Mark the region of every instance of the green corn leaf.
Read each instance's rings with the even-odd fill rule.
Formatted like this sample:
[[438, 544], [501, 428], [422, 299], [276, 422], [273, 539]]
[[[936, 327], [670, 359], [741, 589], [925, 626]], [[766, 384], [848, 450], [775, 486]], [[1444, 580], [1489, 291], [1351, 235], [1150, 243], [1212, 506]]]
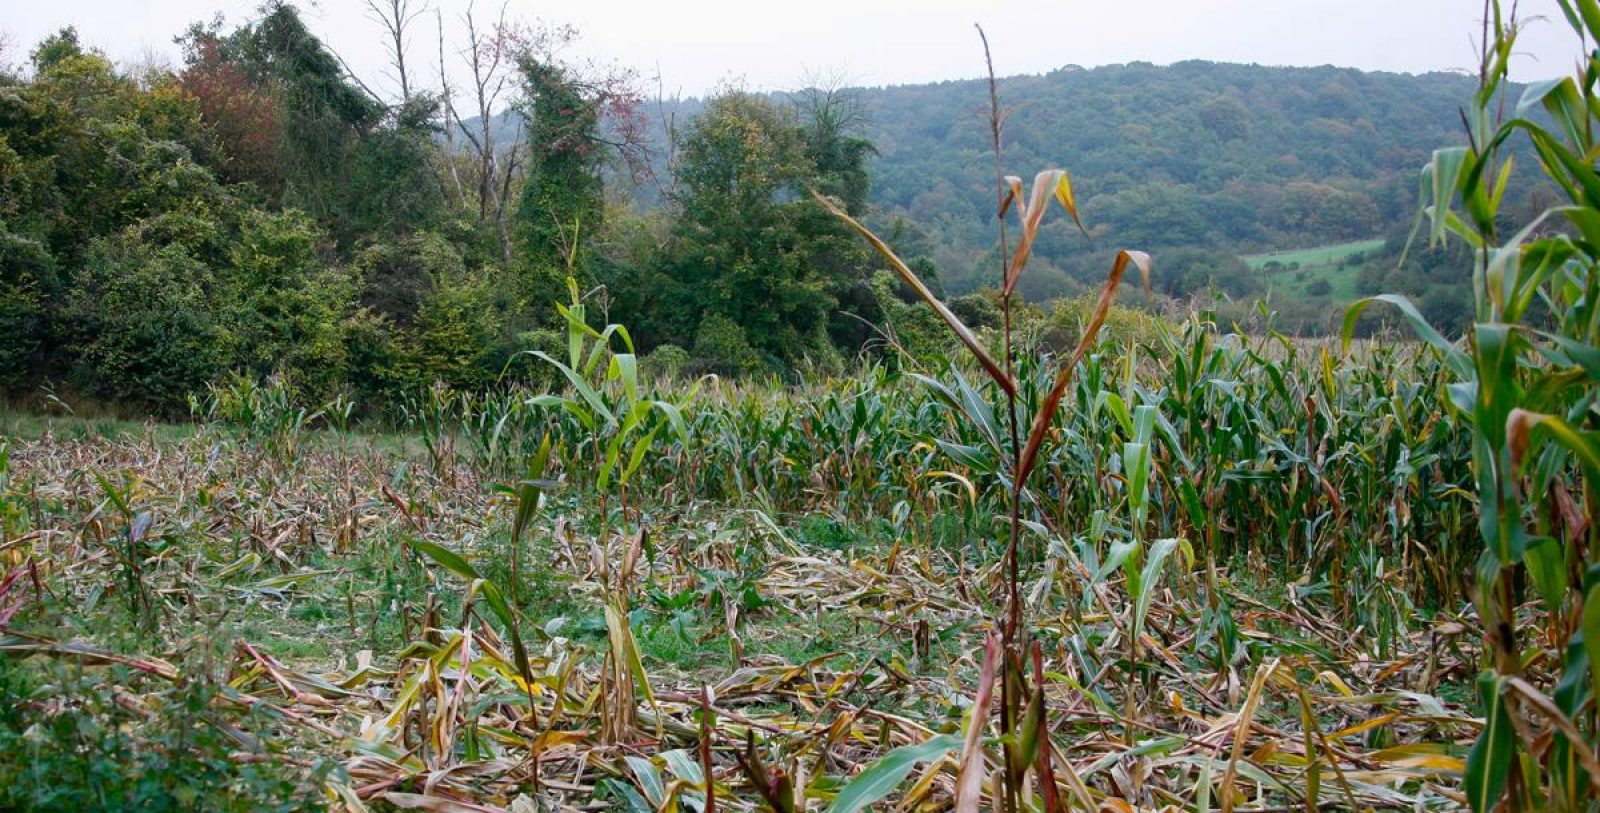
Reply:
[[628, 813], [656, 813], [656, 808], [647, 801], [634, 787], [620, 780], [608, 779], [601, 782], [600, 786], [621, 797]]
[[650, 760], [639, 756], [627, 755], [625, 760], [637, 780], [646, 799], [655, 810], [659, 810], [666, 800], [665, 784], [661, 773]]
[[663, 401], [654, 401], [654, 405], [667, 419], [669, 424], [686, 450], [690, 444], [690, 434], [680, 408], [676, 405]]
[[518, 546], [520, 539], [537, 508], [544, 484], [543, 479], [550, 457], [552, 448], [550, 434], [546, 432], [517, 490], [518, 502], [512, 530], [512, 543], [514, 548]]
[[1558, 541], [1549, 536], [1531, 540], [1524, 554], [1529, 574], [1551, 614], [1557, 612], [1567, 588], [1566, 567], [1562, 548]]
[[568, 380], [594, 413], [602, 417], [608, 424], [615, 423], [615, 418], [598, 394], [573, 368], [555, 359], [541, 351], [529, 351], [531, 355], [541, 359], [555, 366]]
[[1131, 440], [1134, 436], [1134, 431], [1132, 417], [1122, 397], [1114, 392], [1102, 390], [1101, 394], [1104, 405], [1122, 429], [1125, 436]]
[[628, 483], [644, 461], [647, 453], [653, 448], [658, 429], [653, 429], [634, 445], [628, 462], [620, 480], [624, 484]]
[[515, 666], [525, 682], [532, 682], [531, 665], [519, 629], [516, 613], [497, 585], [482, 578], [475, 569], [464, 557], [437, 544], [418, 540], [410, 543], [414, 548], [457, 576], [469, 582], [468, 593], [482, 595], [493, 613], [506, 628], [512, 643]]
[[620, 353], [611, 355], [607, 377], [612, 380], [621, 380], [628, 400], [632, 402], [638, 400], [638, 372], [637, 357], [631, 353]]
[[955, 378], [957, 387], [965, 413], [984, 435], [986, 440], [997, 450], [1001, 450], [1000, 430], [988, 401], [984, 400], [965, 378], [957, 372]]
[[481, 588], [481, 592], [492, 611], [506, 628], [512, 643], [514, 664], [523, 680], [531, 685], [533, 681], [531, 665], [515, 611], [498, 586], [491, 582], [483, 581]]
[[[1595, 0], [1576, 0], [1577, 8], [1583, 22], [1583, 29], [1579, 32], [1586, 34], [1592, 42], [1600, 39], [1600, 3]], [[1569, 0], [1562, 0], [1564, 6]]]
[[603, 491], [608, 488], [621, 456], [624, 438], [623, 433], [618, 433], [611, 438], [606, 447], [600, 470], [596, 482], [597, 488]]
[[409, 544], [418, 551], [426, 555], [448, 571], [465, 580], [469, 581], [478, 580], [482, 578], [472, 565], [462, 556], [435, 543], [419, 540], [413, 540]]
[[1042, 683], [1034, 686], [1019, 734], [1018, 761], [1024, 765], [1033, 765], [1038, 757], [1040, 745], [1044, 735], [1044, 714], [1046, 706]]
[[1384, 294], [1358, 300], [1347, 308], [1342, 327], [1342, 352], [1348, 353], [1358, 319], [1367, 307], [1376, 302], [1391, 304], [1399, 309], [1421, 339], [1441, 352], [1450, 368], [1462, 378], [1470, 377], [1472, 372], [1471, 361], [1457, 344], [1449, 341], [1433, 327], [1406, 297], [1392, 294]]
[[1452, 205], [1461, 183], [1463, 169], [1468, 157], [1468, 149], [1463, 146], [1435, 150], [1431, 162], [1428, 166], [1433, 214], [1430, 232], [1430, 243], [1437, 244], [1445, 238], [1447, 222], [1446, 214]]
[[1600, 663], [1600, 579], [1594, 578], [1595, 568], [1591, 568], [1581, 613], [1580, 624], [1584, 647], [1590, 665], [1591, 691], [1595, 697], [1600, 698], [1600, 668], [1596, 668]]
[[856, 813], [893, 792], [906, 778], [917, 763], [940, 758], [962, 745], [962, 739], [955, 735], [945, 734], [936, 736], [924, 742], [894, 749], [870, 765], [843, 787], [827, 809], [827, 813]]
[[1516, 116], [1524, 119], [1541, 107], [1546, 110], [1560, 127], [1571, 144], [1580, 144], [1584, 142], [1583, 131], [1588, 114], [1576, 84], [1570, 76], [1561, 78], [1532, 82], [1525, 89], [1516, 106]]
[[1142, 633], [1144, 625], [1155, 591], [1165, 561], [1177, 546], [1177, 539], [1166, 538], [1157, 541], [1152, 545], [1142, 569], [1135, 606], [1133, 624], [1133, 635], [1136, 641]]
[[1504, 679], [1491, 674], [1485, 674], [1479, 678], [1479, 694], [1485, 709], [1484, 727], [1479, 738], [1468, 753], [1463, 781], [1463, 789], [1474, 813], [1489, 813], [1501, 797], [1511, 768], [1514, 745], [1514, 734], [1502, 693]]
[[663, 752], [661, 756], [666, 763], [669, 771], [676, 777], [696, 787], [704, 789], [704, 776], [700, 765], [697, 760], [686, 751], [681, 749]]
[[657, 700], [642, 662], [638, 647], [625, 614], [609, 604], [605, 608], [605, 616], [613, 654], [618, 664], [624, 664], [632, 676], [645, 698], [654, 706]]

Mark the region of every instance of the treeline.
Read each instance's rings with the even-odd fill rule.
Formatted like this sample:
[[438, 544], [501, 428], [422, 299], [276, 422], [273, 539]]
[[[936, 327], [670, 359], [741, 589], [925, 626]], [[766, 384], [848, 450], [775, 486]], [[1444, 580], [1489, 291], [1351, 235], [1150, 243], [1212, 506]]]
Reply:
[[[1361, 258], [1359, 292], [1406, 291], [1441, 325], [1463, 325], [1471, 316], [1470, 270], [1461, 257], [1419, 246], [1405, 251], [1416, 214], [1417, 173], [1437, 146], [1460, 139], [1459, 101], [1473, 93], [1473, 77], [1448, 73], [1409, 75], [1330, 67], [1296, 68], [1189, 61], [1168, 66], [1137, 63], [1000, 78], [998, 91], [1008, 107], [1005, 164], [1014, 171], [1057, 166], [1068, 168], [1092, 239], [1086, 241], [1068, 221], [1046, 222], [1021, 291], [1034, 303], [1095, 289], [1104, 275], [1106, 246], [1137, 246], [1157, 255], [1156, 293], [1164, 306], [1213, 308], [1224, 320], [1253, 324], [1254, 302], [1272, 295], [1273, 280], [1241, 262], [1241, 255], [1384, 237], [1386, 246]], [[984, 80], [963, 80], [852, 91], [863, 135], [870, 143], [871, 222], [905, 254], [920, 256], [953, 295], [990, 285], [997, 257], [992, 215], [993, 164], [985, 115], [989, 92]], [[1294, 333], [1322, 333], [1336, 327], [1350, 290], [1325, 291], [1314, 281], [1310, 297], [1272, 297], [1277, 327]], [[666, 101], [666, 113], [647, 122], [650, 143], [670, 144], [669, 122], [692, 120], [705, 106], [701, 99]], [[1533, 154], [1518, 154], [1514, 187], [1542, 194]], [[1507, 201], [1508, 222], [1523, 222], [1543, 204], [1532, 198]], [[670, 150], [662, 149], [656, 159], [664, 170]]]
[[[942, 335], [868, 249], [809, 197], [820, 189], [868, 220], [976, 328], [994, 318], [983, 284], [997, 265], [992, 170], [981, 118], [982, 82], [766, 95], [727, 90], [710, 99], [646, 105], [629, 77], [555, 58], [572, 31], [465, 17], [448, 47], [461, 80], [429, 76], [406, 60], [407, 27], [422, 19], [402, 0], [373, 0], [399, 88], [378, 94], [309, 31], [292, 5], [272, 0], [242, 26], [197, 25], [182, 34], [182, 65], [119, 67], [63, 29], [10, 68], [0, 53], [0, 391], [14, 398], [46, 393], [169, 413], [185, 411], [188, 396], [227, 376], [282, 376], [315, 399], [346, 392], [373, 404], [438, 384], [474, 390], [548, 374], [526, 351], [559, 349], [570, 277], [594, 314], [628, 326], [635, 348], [662, 372], [795, 375], [838, 369], [865, 348], [900, 358], [937, 358]], [[1134, 65], [1002, 79], [1008, 168], [1069, 167], [1091, 237], [1048, 220], [1020, 290], [1037, 304], [1098, 284], [1110, 247], [1139, 247], [1159, 257], [1152, 307], [1220, 307], [1227, 318], [1244, 317], [1266, 282], [1237, 259], [1246, 252], [1402, 232], [1412, 213], [1416, 166], [1455, 134], [1454, 101], [1470, 93], [1468, 78], [1185, 63], [1168, 68]], [[1419, 290], [1437, 315], [1464, 309], [1471, 296], [1455, 258], [1415, 252], [1400, 269], [1401, 239], [1362, 273], [1362, 290]], [[1311, 298], [1285, 323], [1295, 330], [1319, 330], [1335, 302]], [[1069, 331], [1070, 307], [1034, 311], [1041, 335]]]
[[[475, 389], [540, 373], [524, 351], [558, 349], [566, 332], [554, 305], [567, 300], [569, 276], [596, 310], [631, 326], [631, 339], [667, 368], [728, 373], [778, 372], [839, 363], [867, 340], [878, 314], [868, 251], [809, 198], [808, 189], [824, 189], [859, 214], [866, 206], [868, 144], [859, 137], [843, 97], [822, 92], [787, 102], [729, 91], [676, 134], [672, 172], [656, 179], [668, 205], [641, 214], [625, 181], [645, 168], [637, 99], [627, 80], [549, 58], [566, 32], [466, 20], [464, 89], [424, 87], [397, 48], [401, 93], [385, 99], [351, 76], [287, 3], [270, 3], [248, 24], [195, 26], [184, 35], [182, 67], [121, 69], [66, 29], [36, 46], [23, 65], [0, 72], [0, 387], [15, 397], [41, 391], [165, 412], [183, 411], [187, 396], [230, 374], [283, 377], [313, 398], [342, 392], [382, 398], [436, 384]], [[513, 110], [523, 135], [513, 140], [482, 124], [500, 106]], [[374, 5], [395, 12], [385, 24], [407, 25], [404, 2]]]

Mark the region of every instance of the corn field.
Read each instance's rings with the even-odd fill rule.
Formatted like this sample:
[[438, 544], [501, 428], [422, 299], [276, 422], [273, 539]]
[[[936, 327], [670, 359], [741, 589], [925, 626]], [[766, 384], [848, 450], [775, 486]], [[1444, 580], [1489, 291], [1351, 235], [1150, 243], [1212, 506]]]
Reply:
[[[1000, 391], [958, 368], [904, 375], [882, 368], [803, 388], [602, 380], [592, 407], [581, 395], [429, 393], [404, 406], [390, 435], [350, 431], [336, 402], [307, 412], [273, 384], [218, 387], [197, 407], [206, 420], [174, 437], [153, 427], [98, 436], [89, 422], [19, 423], [7, 445], [5, 651], [125, 668], [129, 696], [151, 706], [197, 669], [224, 683], [225, 710], [271, 709], [255, 747], [284, 760], [336, 755], [337, 768], [318, 779], [330, 802], [348, 809], [529, 809], [526, 805], [857, 809], [886, 798], [906, 807], [954, 804], [959, 776], [993, 755], [964, 758], [992, 615], [1003, 599], [1004, 469], [993, 424]], [[1042, 695], [1040, 730], [1049, 743], [1063, 806], [1268, 808], [1312, 802], [1367, 807], [1456, 806], [1464, 749], [1481, 725], [1455, 688], [1472, 673], [1468, 623], [1424, 608], [1458, 605], [1476, 546], [1467, 431], [1439, 399], [1446, 368], [1417, 342], [1376, 343], [1341, 358], [1337, 347], [1230, 335], [1195, 320], [1148, 348], [1101, 347], [1087, 357], [1039, 458], [1020, 557]], [[1050, 384], [1046, 362], [1019, 366], [1021, 401], [1031, 405]], [[120, 623], [136, 631], [114, 642], [53, 633]], [[636, 412], [632, 404], [653, 405], [626, 434], [595, 416]], [[1138, 595], [1130, 595], [1129, 555], [1151, 542]], [[808, 523], [858, 531], [840, 546]], [[288, 640], [303, 636], [327, 642], [296, 658]], [[662, 657], [662, 641], [695, 654], [688, 664]], [[192, 663], [200, 638], [219, 650]], [[826, 630], [823, 648], [797, 644]], [[1142, 658], [1127, 659], [1136, 629]]]

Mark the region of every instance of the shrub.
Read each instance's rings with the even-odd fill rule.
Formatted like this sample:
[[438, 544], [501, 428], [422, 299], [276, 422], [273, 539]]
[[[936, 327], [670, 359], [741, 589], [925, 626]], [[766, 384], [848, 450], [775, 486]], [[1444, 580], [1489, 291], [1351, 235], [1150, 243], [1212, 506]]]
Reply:
[[361, 363], [375, 365], [368, 370], [380, 389], [413, 393], [440, 382], [455, 388], [472, 388], [492, 384], [515, 349], [506, 331], [508, 305], [494, 286], [491, 269], [470, 269], [456, 246], [438, 234], [427, 232], [367, 248], [354, 263], [360, 290], [360, 301], [375, 324], [358, 326], [362, 331], [372, 333], [384, 352], [361, 351]]
[[[1080, 297], [1057, 301], [1042, 322], [1039, 341], [1043, 348], [1052, 352], [1068, 351], [1076, 346], [1085, 324], [1089, 322], [1096, 304], [1094, 300]], [[1158, 318], [1146, 312], [1128, 307], [1113, 305], [1099, 336], [1100, 340], [1125, 347], [1131, 344], [1146, 345], [1155, 342], [1161, 337], [1162, 325]]]
[[990, 290], [983, 290], [955, 297], [949, 301], [948, 306], [968, 327], [976, 330], [999, 327], [1002, 322], [1002, 312], [996, 298], [997, 292]]
[[135, 811], [154, 813], [192, 811], [297, 813], [325, 809], [311, 778], [294, 776], [277, 760], [237, 760], [235, 751], [267, 751], [266, 741], [244, 732], [261, 730], [270, 724], [264, 716], [246, 714], [244, 721], [224, 713], [219, 690], [207, 680], [186, 680], [143, 696], [150, 703], [138, 706], [119, 701], [131, 684], [149, 683], [120, 668], [96, 675], [55, 667], [31, 673], [25, 664], [0, 659], [0, 809], [22, 813], [53, 811]]
[[431, 281], [431, 289], [419, 307], [413, 338], [416, 364], [425, 383], [443, 382], [453, 387], [466, 388], [486, 386], [495, 379], [505, 355], [498, 346], [504, 320], [496, 305], [493, 284], [486, 274], [479, 273], [463, 273], [458, 276], [437, 275]]
[[334, 392], [345, 382], [348, 365], [346, 338], [347, 320], [354, 309], [357, 291], [354, 275], [347, 269], [324, 264], [317, 250], [323, 235], [307, 214], [294, 210], [272, 213], [251, 210], [243, 218], [238, 239], [229, 252], [228, 284], [226, 317], [238, 355], [235, 362], [260, 376], [284, 372], [318, 398]]
[[17, 391], [29, 383], [27, 379], [43, 340], [46, 327], [45, 303], [47, 294], [54, 281], [54, 259], [42, 243], [8, 231], [4, 222], [0, 220], [0, 391]]
[[195, 256], [193, 246], [146, 232], [137, 226], [117, 235], [95, 241], [67, 302], [67, 323], [79, 361], [75, 376], [83, 392], [106, 400], [142, 405], [163, 413], [177, 410], [190, 392], [198, 391], [225, 369], [229, 361], [227, 331], [219, 322], [216, 304], [210, 294], [215, 282], [211, 268]]
[[872, 280], [872, 289], [877, 299], [883, 322], [881, 329], [894, 341], [897, 346], [918, 363], [942, 367], [943, 360], [957, 347], [946, 328], [937, 315], [913, 299], [909, 301], [900, 295], [901, 284], [892, 272], [884, 270], [876, 273]]
[[693, 352], [695, 372], [710, 372], [726, 375], [744, 375], [759, 372], [766, 366], [760, 355], [750, 344], [742, 328], [732, 320], [720, 314], [713, 313], [704, 317], [698, 328]]
[[674, 380], [682, 376], [693, 360], [690, 354], [682, 348], [672, 344], [663, 344], [653, 350], [642, 359], [643, 370], [650, 377], [657, 380]]

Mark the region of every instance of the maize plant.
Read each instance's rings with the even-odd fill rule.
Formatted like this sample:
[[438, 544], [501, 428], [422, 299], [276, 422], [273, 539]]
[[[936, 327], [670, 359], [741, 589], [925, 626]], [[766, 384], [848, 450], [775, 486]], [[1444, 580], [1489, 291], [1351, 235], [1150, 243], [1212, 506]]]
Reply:
[[[1494, 1], [1484, 8], [1491, 35], [1483, 45], [1479, 91], [1463, 115], [1468, 145], [1437, 150], [1422, 175], [1429, 241], [1461, 240], [1473, 249], [1476, 322], [1464, 343], [1448, 342], [1402, 297], [1378, 297], [1402, 310], [1422, 338], [1438, 350], [1452, 374], [1447, 390], [1450, 406], [1469, 427], [1482, 552], [1473, 572], [1473, 600], [1485, 635], [1487, 668], [1478, 681], [1485, 724], [1468, 758], [1464, 783], [1467, 800], [1478, 813], [1496, 809], [1591, 810], [1600, 786], [1600, 764], [1594, 759], [1600, 732], [1592, 699], [1600, 693], [1600, 555], [1594, 521], [1600, 499], [1600, 308], [1600, 177], [1593, 160], [1600, 151], [1600, 52], [1582, 53], [1573, 75], [1530, 84], [1508, 109], [1508, 72], [1520, 22]], [[1547, 181], [1557, 189], [1562, 201], [1508, 235], [1501, 231], [1500, 209], [1513, 179], [1514, 142], [1528, 142]], [[1562, 15], [1586, 47], [1600, 41], [1600, 5], [1592, 0], [1558, 0]], [[1548, 617], [1533, 636], [1517, 599], [1519, 573], [1532, 583]], [[1355, 317], [1367, 303], [1358, 303], [1346, 318], [1346, 337]]]

